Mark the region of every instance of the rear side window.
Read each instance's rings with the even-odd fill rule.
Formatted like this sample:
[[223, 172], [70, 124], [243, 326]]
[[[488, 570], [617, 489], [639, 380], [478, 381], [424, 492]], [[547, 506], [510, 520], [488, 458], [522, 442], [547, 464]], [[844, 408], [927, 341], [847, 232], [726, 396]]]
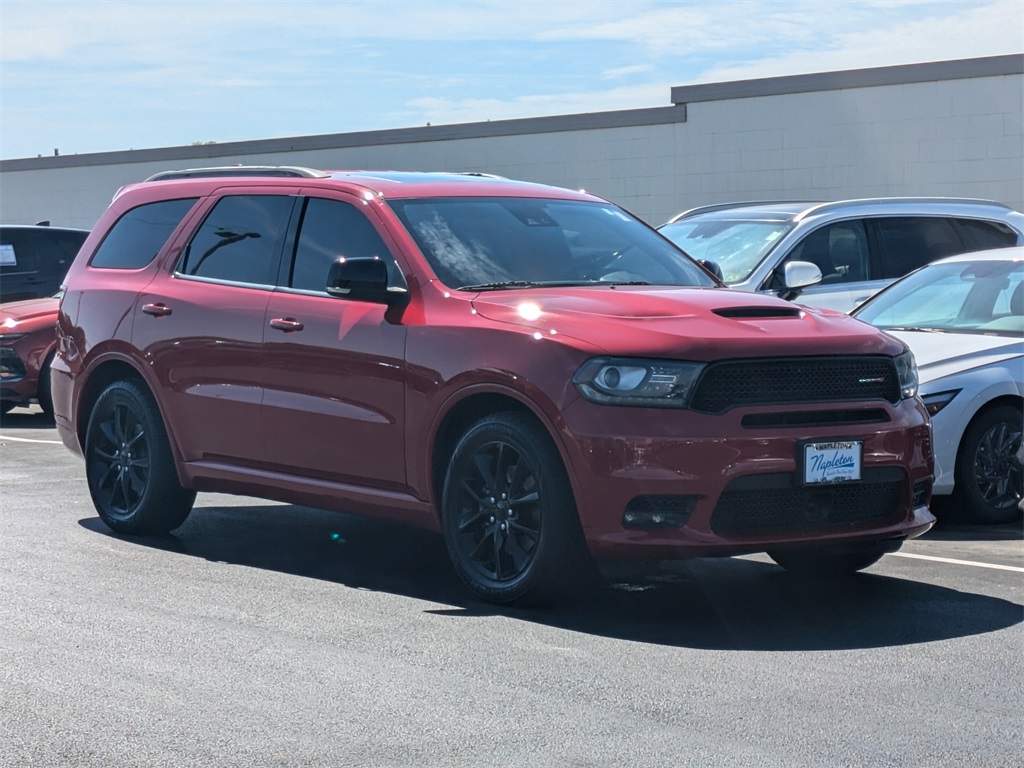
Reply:
[[875, 219], [881, 247], [879, 268], [881, 278], [898, 278], [930, 262], [945, 256], [961, 253], [967, 250], [951, 221], [940, 217], [889, 217]]
[[224, 198], [217, 203], [193, 238], [184, 255], [178, 269], [181, 274], [211, 279], [260, 285], [271, 285], [295, 198], [288, 196], [258, 196], [238, 195]]
[[184, 217], [196, 202], [196, 198], [164, 201], [142, 205], [127, 212], [114, 225], [91, 259], [90, 266], [97, 268], [124, 269], [141, 269], [152, 261]]
[[288, 285], [293, 288], [323, 292], [326, 288], [328, 272], [332, 263], [339, 258], [378, 257], [387, 263], [394, 279], [396, 266], [387, 247], [378, 232], [364, 214], [352, 205], [340, 201], [312, 198], [307, 202], [302, 221]]
[[1018, 244], [1018, 233], [1005, 223], [991, 221], [964, 219], [956, 219], [957, 224], [972, 250], [980, 250], [1014, 246]]

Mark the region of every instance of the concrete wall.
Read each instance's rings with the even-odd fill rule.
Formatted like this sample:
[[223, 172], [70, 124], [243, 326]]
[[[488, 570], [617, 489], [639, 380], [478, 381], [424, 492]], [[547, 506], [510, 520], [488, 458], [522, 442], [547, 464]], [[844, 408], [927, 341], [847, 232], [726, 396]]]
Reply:
[[684, 209], [708, 203], [760, 199], [836, 199], [858, 197], [925, 195], [990, 198], [1024, 211], [1024, 56], [1015, 55], [673, 88], [671, 107], [517, 120], [195, 146], [0, 161], [0, 222], [25, 224], [48, 218], [56, 225], [91, 227], [120, 186], [165, 169], [241, 163], [295, 165], [326, 169], [371, 169], [480, 171], [593, 192], [613, 200], [656, 225]]

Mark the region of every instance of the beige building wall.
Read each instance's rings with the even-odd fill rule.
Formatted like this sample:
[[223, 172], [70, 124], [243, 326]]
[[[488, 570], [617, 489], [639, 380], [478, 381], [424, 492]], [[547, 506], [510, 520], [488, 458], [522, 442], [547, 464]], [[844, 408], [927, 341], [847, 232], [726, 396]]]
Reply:
[[236, 164], [302, 165], [315, 168], [478, 171], [589, 191], [617, 202], [656, 226], [686, 208], [717, 202], [764, 199], [828, 200], [859, 197], [928, 195], [993, 199], [1024, 211], [1024, 56], [1014, 55], [672, 88], [672, 106], [637, 110], [195, 146], [0, 161], [0, 222], [29, 223], [45, 219], [56, 225], [92, 227], [118, 188], [166, 169]]

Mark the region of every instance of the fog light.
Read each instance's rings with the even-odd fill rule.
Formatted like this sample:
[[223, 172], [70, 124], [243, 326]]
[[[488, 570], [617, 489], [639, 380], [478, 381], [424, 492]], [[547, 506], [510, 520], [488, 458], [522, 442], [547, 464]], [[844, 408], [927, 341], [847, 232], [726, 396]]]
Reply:
[[688, 496], [641, 496], [633, 499], [627, 507], [622, 519], [623, 527], [629, 529], [679, 529], [686, 524], [695, 504], [695, 498]]

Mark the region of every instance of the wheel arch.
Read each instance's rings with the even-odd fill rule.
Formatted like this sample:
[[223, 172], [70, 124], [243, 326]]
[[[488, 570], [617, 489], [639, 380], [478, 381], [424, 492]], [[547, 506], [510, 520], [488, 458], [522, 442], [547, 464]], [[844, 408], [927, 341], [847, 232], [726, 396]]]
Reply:
[[526, 414], [536, 421], [546, 433], [567, 468], [566, 456], [560, 441], [556, 437], [556, 433], [549, 421], [529, 404], [509, 393], [492, 391], [478, 391], [465, 396], [452, 405], [444, 414], [433, 435], [430, 465], [430, 491], [435, 511], [440, 522], [440, 500], [449, 459], [458, 441], [471, 425], [488, 415], [501, 412], [513, 412]]
[[1014, 394], [1002, 394], [982, 404], [967, 420], [959, 441], [957, 445], [956, 459], [959, 463], [964, 447], [964, 442], [971, 425], [977, 420], [993, 409], [1003, 406], [1007, 406], [1014, 407], [1021, 411], [1024, 411], [1024, 397]]

